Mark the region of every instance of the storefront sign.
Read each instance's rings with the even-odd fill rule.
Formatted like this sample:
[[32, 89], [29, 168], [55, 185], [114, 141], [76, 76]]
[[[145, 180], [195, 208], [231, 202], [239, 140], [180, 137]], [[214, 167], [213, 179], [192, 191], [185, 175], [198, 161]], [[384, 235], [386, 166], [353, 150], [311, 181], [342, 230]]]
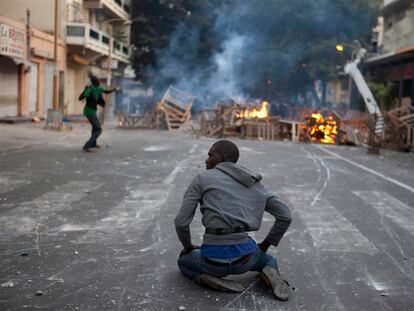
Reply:
[[[113, 58], [111, 60], [111, 69], [117, 69], [118, 67], [118, 60]], [[108, 69], [109, 65], [108, 67], [108, 59], [105, 59], [101, 64], [101, 68], [106, 69]]]
[[48, 59], [53, 60], [54, 58], [54, 54], [48, 51], [42, 50], [38, 48], [31, 48], [31, 50], [32, 54], [39, 57]]
[[26, 58], [26, 35], [25, 31], [16, 28], [5, 24], [0, 24], [0, 54], [12, 57], [21, 58]]

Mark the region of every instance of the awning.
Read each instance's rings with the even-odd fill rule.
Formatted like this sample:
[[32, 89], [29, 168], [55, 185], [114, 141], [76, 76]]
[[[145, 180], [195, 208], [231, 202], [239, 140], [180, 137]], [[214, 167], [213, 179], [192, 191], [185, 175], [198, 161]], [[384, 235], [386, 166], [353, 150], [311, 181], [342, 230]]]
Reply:
[[381, 10], [383, 13], [387, 13], [406, 6], [411, 4], [412, 2], [412, 0], [385, 0], [384, 4], [381, 8]]
[[72, 57], [73, 61], [82, 65], [89, 65], [89, 61], [88, 59], [83, 57], [76, 54], [72, 54]]
[[364, 64], [368, 65], [368, 66], [381, 64], [385, 64], [392, 61], [397, 61], [405, 59], [414, 57], [414, 46], [408, 46], [408, 47], [397, 49], [393, 51], [383, 54], [378, 55], [371, 57], [364, 61]]

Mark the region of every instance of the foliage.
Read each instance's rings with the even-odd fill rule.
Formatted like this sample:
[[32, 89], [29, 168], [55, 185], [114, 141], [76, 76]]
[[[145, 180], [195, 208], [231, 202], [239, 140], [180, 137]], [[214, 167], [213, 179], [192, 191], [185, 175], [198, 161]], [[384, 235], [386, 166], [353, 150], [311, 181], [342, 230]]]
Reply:
[[381, 109], [382, 110], [390, 110], [394, 104], [395, 98], [396, 85], [392, 82], [388, 82], [384, 84], [382, 83], [377, 83], [371, 82], [370, 81], [369, 86]]
[[[151, 82], [165, 63], [161, 62], [162, 57], [169, 53], [177, 60], [184, 59], [190, 67], [205, 70], [211, 69], [211, 58], [223, 49], [222, 43], [232, 34], [245, 35], [254, 39], [255, 44], [249, 47], [249, 51], [239, 59], [238, 73], [249, 77], [250, 83], [245, 82], [242, 87], [251, 94], [260, 95], [264, 88], [271, 87], [271, 93], [297, 94], [315, 79], [326, 80], [336, 76], [338, 70], [336, 66], [342, 66], [350, 55], [340, 55], [334, 50], [337, 42], [350, 43], [356, 40], [368, 43], [371, 38], [371, 28], [375, 24], [381, 0], [265, 0], [142, 0], [133, 2], [132, 11], [133, 18], [132, 42], [137, 48], [133, 60], [133, 65], [139, 79]], [[179, 50], [171, 53], [171, 41], [174, 36], [178, 41]], [[189, 30], [186, 35], [176, 38], [177, 31]], [[273, 84], [264, 86], [270, 79]]]

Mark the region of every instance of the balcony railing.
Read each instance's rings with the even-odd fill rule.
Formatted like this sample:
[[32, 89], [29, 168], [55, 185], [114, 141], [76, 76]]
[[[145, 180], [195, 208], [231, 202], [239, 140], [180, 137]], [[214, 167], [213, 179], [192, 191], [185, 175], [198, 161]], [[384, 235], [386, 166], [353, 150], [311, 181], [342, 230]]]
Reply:
[[102, 43], [105, 45], [109, 46], [110, 39], [109, 36], [103, 35], [102, 36]]
[[130, 7], [124, 3], [124, 0], [84, 0], [84, 6], [89, 9], [104, 9], [113, 16], [127, 20], [131, 19], [130, 18]]
[[129, 63], [130, 50], [128, 46], [118, 41], [114, 41], [113, 46], [113, 55], [121, 61]]
[[103, 32], [93, 28], [90, 24], [82, 23], [67, 23], [66, 32], [66, 41], [68, 45], [79, 45], [98, 53], [105, 55], [109, 55], [109, 36]]
[[95, 52], [104, 55], [109, 55], [109, 47], [112, 40], [112, 51], [111, 55], [121, 61], [127, 63], [129, 62], [129, 52], [130, 50], [128, 46], [118, 40], [110, 39], [109, 35], [102, 31], [98, 30], [94, 28], [89, 24], [83, 23], [67, 23], [66, 40], [67, 45], [78, 45]]

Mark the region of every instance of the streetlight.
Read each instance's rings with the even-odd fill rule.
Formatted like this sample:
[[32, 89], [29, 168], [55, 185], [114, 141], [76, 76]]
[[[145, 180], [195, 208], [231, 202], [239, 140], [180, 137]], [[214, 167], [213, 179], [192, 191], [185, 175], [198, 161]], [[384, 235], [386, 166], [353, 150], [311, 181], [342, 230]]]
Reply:
[[342, 44], [337, 44], [336, 47], [335, 47], [338, 52], [344, 52], [345, 48]]

